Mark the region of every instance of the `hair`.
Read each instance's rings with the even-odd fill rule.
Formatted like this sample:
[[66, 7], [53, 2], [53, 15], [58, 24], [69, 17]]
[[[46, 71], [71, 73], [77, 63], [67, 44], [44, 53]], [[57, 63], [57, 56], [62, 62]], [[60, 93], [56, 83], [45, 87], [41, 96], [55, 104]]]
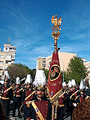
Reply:
[[90, 99], [85, 99], [83, 102], [79, 103], [75, 109], [74, 110], [72, 116], [72, 120], [90, 120]]

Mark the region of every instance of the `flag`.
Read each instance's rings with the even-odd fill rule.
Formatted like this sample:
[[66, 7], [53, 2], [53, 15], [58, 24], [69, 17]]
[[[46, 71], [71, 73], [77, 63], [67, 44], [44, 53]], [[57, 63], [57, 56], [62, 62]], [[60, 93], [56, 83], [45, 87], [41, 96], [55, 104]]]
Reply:
[[49, 69], [48, 79], [47, 86], [47, 91], [51, 102], [53, 102], [57, 100], [62, 92], [62, 88], [61, 73], [59, 61], [58, 53], [57, 46], [53, 52], [51, 63]]

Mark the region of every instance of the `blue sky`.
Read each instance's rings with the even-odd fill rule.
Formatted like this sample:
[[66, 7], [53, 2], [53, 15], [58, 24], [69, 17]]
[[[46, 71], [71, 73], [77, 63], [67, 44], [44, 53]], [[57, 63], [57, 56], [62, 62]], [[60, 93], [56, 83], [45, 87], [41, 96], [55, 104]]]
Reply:
[[51, 19], [53, 15], [57, 15], [58, 18], [62, 16], [61, 32], [60, 30], [61, 35], [59, 38], [58, 43], [58, 47], [60, 47], [60, 51], [63, 52], [71, 52], [69, 51], [76, 53], [78, 57], [86, 58], [87, 61], [90, 61], [90, 0], [40, 0], [4, 0], [0, 1], [0, 47], [3, 52], [3, 47], [4, 43], [7, 43], [9, 38], [10, 38], [10, 44], [17, 47], [16, 48], [16, 56], [15, 63], [20, 63], [24, 64], [30, 68], [32, 68], [30, 69], [36, 68], [36, 58], [41, 57], [48, 57], [46, 56], [52, 55], [52, 53], [54, 49], [54, 41], [51, 35], [52, 31], [51, 27], [53, 27], [52, 22], [51, 24]]

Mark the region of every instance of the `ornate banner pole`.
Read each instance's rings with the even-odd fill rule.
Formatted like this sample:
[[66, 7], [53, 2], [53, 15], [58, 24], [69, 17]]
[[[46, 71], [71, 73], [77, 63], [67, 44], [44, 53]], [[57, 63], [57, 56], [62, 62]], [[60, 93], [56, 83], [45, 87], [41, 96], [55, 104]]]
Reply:
[[59, 102], [58, 104], [60, 94], [62, 94], [62, 87], [61, 74], [59, 60], [58, 55], [58, 51], [57, 42], [59, 35], [60, 37], [60, 31], [58, 31], [62, 29], [58, 27], [62, 26], [61, 25], [62, 20], [60, 16], [58, 20], [57, 17], [57, 15], [53, 16], [52, 15], [51, 21], [53, 25], [54, 26], [50, 28], [53, 30], [52, 35], [52, 36], [54, 39], [55, 40], [54, 45], [54, 49], [52, 57], [52, 60], [49, 68], [49, 72], [47, 85], [47, 89], [50, 100], [52, 104], [52, 120], [56, 119], [57, 117], [57, 109]]
[[52, 36], [53, 37], [55, 41], [54, 45], [56, 49], [57, 47], [57, 42], [58, 38], [60, 35], [60, 31], [58, 31], [62, 29], [58, 27], [62, 26], [61, 25], [62, 20], [60, 16], [58, 20], [57, 17], [57, 15], [53, 16], [52, 15], [51, 21], [54, 26], [50, 28], [53, 30], [52, 35]]

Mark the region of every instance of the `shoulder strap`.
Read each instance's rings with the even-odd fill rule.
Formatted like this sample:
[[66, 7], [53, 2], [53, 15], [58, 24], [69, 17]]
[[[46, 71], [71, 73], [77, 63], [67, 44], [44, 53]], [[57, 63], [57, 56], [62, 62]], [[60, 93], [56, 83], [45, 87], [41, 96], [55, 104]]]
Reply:
[[44, 120], [44, 118], [41, 113], [37, 106], [36, 106], [35, 102], [32, 102], [32, 105], [38, 115], [40, 119], [40, 120]]
[[34, 91], [24, 99], [26, 100], [32, 95], [36, 92]]
[[3, 92], [5, 93], [11, 89], [13, 87], [10, 87]]

